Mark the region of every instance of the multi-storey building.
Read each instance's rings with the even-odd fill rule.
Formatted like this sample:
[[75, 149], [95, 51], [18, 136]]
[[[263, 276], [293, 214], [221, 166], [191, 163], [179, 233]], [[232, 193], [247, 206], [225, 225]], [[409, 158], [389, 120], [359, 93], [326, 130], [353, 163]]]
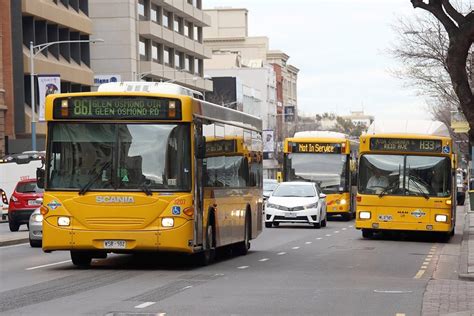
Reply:
[[[7, 107], [6, 134], [9, 138], [8, 145], [8, 151], [12, 153], [31, 149], [31, 124], [32, 112], [31, 108], [30, 59], [29, 47], [31, 41], [34, 46], [45, 43], [62, 41], [64, 43], [51, 45], [34, 57], [34, 74], [56, 74], [61, 76], [61, 92], [89, 91], [93, 82], [93, 75], [90, 66], [90, 45], [89, 41], [92, 31], [92, 22], [88, 16], [88, 0], [7, 0], [1, 2], [0, 16], [2, 20], [3, 72], [4, 80], [11, 79], [12, 84], [7, 83], [4, 87], [5, 102]], [[39, 122], [37, 126], [38, 140], [37, 150], [42, 150], [44, 146], [44, 136], [45, 128], [44, 123]], [[39, 104], [36, 100], [36, 112]], [[84, 40], [84, 42], [73, 42], [78, 40]], [[37, 98], [37, 88], [35, 92]]]
[[210, 25], [210, 17], [201, 10], [201, 0], [96, 0], [90, 2], [90, 15], [94, 24], [93, 32], [95, 36], [104, 40], [102, 44], [92, 47], [92, 66], [97, 78], [113, 77], [123, 81], [136, 80], [159, 81], [172, 81], [200, 91], [212, 91], [212, 82], [204, 78], [203, 61], [211, 56], [210, 50], [203, 45], [203, 27]]

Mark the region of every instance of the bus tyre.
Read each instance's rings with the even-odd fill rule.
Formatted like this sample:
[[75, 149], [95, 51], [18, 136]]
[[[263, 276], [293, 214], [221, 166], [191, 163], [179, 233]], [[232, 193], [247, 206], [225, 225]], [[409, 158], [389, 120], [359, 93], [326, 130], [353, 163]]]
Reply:
[[82, 252], [71, 251], [71, 259], [73, 264], [78, 267], [85, 268], [90, 267], [92, 259], [92, 258], [88, 253]]
[[368, 229], [362, 229], [362, 234], [363, 238], [372, 238], [373, 236], [373, 231]]
[[199, 265], [204, 266], [206, 266], [212, 263], [215, 259], [215, 241], [214, 226], [210, 221], [208, 225], [206, 231], [206, 245], [205, 250], [198, 254], [198, 261]]
[[19, 229], [20, 225], [14, 221], [10, 219], [9, 222], [9, 228], [11, 232], [17, 232]]
[[237, 244], [235, 248], [237, 255], [245, 255], [247, 254], [249, 249], [250, 249], [250, 218], [248, 214], [248, 212], [245, 219], [244, 230], [244, 241]]
[[352, 213], [348, 212], [349, 213], [344, 213], [343, 212], [342, 217], [344, 221], [348, 221], [352, 220], [353, 216]]
[[272, 222], [265, 222], [265, 227], [267, 228], [271, 228], [272, 226]]

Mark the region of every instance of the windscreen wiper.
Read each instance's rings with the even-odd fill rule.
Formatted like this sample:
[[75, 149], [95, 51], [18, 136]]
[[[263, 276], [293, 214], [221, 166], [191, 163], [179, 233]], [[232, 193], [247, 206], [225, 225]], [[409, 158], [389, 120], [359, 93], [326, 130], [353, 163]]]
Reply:
[[[416, 181], [412, 179], [411, 178], [412, 183], [414, 183], [417, 189], [425, 199], [429, 200], [429, 195], [424, 192], [423, 191]], [[409, 180], [410, 182], [410, 179]]]
[[111, 165], [111, 161], [110, 161], [106, 163], [105, 163], [95, 175], [90, 179], [88, 183], [81, 188], [79, 192], [79, 195], [84, 195], [90, 188], [102, 175], [103, 171], [107, 169]]

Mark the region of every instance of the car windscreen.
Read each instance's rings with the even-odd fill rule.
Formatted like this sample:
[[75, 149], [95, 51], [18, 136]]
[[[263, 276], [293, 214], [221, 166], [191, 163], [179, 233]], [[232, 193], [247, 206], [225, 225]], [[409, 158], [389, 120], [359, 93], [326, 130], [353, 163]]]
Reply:
[[278, 183], [276, 182], [265, 182], [264, 180], [263, 185], [263, 190], [266, 191], [273, 191], [278, 185]]
[[279, 185], [275, 190], [272, 195], [272, 196], [277, 197], [312, 197], [316, 196], [316, 193], [314, 187], [310, 185]]

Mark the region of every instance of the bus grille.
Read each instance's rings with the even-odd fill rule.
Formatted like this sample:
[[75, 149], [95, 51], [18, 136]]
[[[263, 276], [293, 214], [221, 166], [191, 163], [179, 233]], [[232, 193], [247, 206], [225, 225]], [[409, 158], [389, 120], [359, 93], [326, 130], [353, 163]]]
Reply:
[[86, 222], [88, 225], [95, 226], [128, 226], [126, 225], [137, 226], [142, 225], [144, 222], [144, 218], [86, 218]]

